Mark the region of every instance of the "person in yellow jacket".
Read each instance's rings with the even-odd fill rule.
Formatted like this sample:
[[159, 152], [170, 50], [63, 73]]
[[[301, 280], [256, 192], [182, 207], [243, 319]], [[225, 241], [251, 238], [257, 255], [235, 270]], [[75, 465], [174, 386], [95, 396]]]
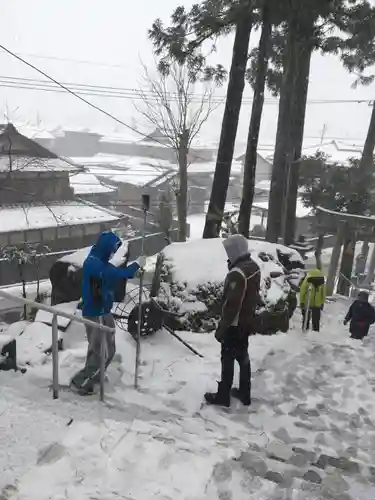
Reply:
[[321, 312], [323, 309], [326, 297], [325, 280], [324, 274], [318, 269], [314, 269], [307, 274], [300, 288], [300, 305], [302, 312], [303, 326], [305, 326], [306, 314], [308, 314], [307, 321], [307, 329], [309, 329], [310, 319], [311, 317], [313, 331], [320, 331], [320, 326]]

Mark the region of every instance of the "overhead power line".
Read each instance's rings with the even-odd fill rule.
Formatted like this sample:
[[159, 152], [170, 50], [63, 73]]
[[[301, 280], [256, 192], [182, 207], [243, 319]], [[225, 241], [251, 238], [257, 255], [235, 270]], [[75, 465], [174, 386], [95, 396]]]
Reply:
[[[0, 49], [7, 53], [27, 66], [31, 68], [39, 73], [59, 87], [63, 89], [70, 94], [82, 102], [104, 115], [136, 133], [145, 138], [149, 138], [147, 134], [142, 133], [135, 128], [115, 116], [111, 113], [105, 110], [91, 102], [78, 94], [65, 85], [61, 83], [57, 80], [33, 64], [24, 59], [9, 49], [4, 46], [0, 44]], [[156, 140], [155, 141], [164, 146], [166, 145], [161, 142]]]
[[[19, 89], [61, 93], [66, 91], [61, 85], [68, 88], [73, 91], [78, 95], [97, 96], [99, 97], [138, 100], [158, 100], [157, 94], [149, 89], [138, 89], [122, 87], [106, 86], [85, 84], [69, 82], [64, 82], [58, 85], [48, 81], [28, 78], [4, 76], [0, 76], [0, 86], [2, 87]], [[309, 104], [370, 104], [372, 100], [360, 99], [313, 99], [306, 102]], [[218, 104], [224, 103], [226, 96], [212, 96], [211, 101]], [[204, 94], [192, 93], [191, 96], [193, 101], [201, 102], [204, 97]], [[278, 99], [266, 98], [265, 105], [279, 105]], [[178, 94], [170, 91], [168, 99], [178, 101]], [[245, 105], [252, 105], [253, 99], [245, 97], [241, 103]]]
[[[81, 95], [76, 91], [71, 89], [65, 84], [60, 82], [36, 66], [15, 53], [3, 45], [0, 44], [0, 49], [11, 56], [30, 68], [37, 72], [57, 86], [98, 112], [111, 119], [128, 129], [134, 132], [140, 136], [147, 139], [149, 135], [141, 132], [135, 128], [99, 106], [93, 103]], [[154, 142], [163, 146], [166, 147], [166, 143], [153, 139]], [[176, 150], [171, 146], [167, 145], [168, 149]], [[197, 159], [201, 159], [203, 161], [207, 161], [203, 158], [199, 158], [197, 155]]]
[[[98, 112], [120, 124], [144, 138], [148, 139], [149, 135], [141, 132], [127, 123], [117, 117], [111, 113], [107, 111], [83, 97], [76, 92], [72, 90], [66, 85], [61, 83], [57, 80], [33, 64], [18, 55], [3, 45], [0, 44], [0, 48], [5, 52], [40, 74], [52, 82], [56, 85], [70, 94], [79, 100]], [[166, 144], [154, 138], [152, 141], [166, 148]], [[167, 145], [168, 148], [174, 151], [176, 150], [171, 146]], [[205, 158], [199, 158], [197, 155], [196, 158], [205, 161]]]
[[72, 59], [54, 56], [43, 55], [27, 53], [22, 54], [18, 53], [16, 54], [21, 57], [26, 57], [39, 59], [59, 61], [63, 62], [67, 62], [75, 64], [80, 64], [101, 67], [106, 67], [120, 69], [126, 69], [126, 65], [116, 64], [112, 64], [101, 62], [90, 61], [86, 60]]

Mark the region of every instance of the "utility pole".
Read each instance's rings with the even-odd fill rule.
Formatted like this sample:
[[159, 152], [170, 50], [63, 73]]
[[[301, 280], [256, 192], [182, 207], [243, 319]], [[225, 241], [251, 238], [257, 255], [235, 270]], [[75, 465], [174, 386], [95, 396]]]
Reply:
[[320, 144], [323, 144], [326, 131], [326, 124], [324, 124], [323, 127], [322, 131], [321, 136]]

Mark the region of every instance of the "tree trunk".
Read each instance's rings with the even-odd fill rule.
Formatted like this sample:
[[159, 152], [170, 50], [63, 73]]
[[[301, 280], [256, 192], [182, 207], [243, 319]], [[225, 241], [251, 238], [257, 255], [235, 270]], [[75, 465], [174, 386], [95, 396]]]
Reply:
[[302, 152], [307, 99], [309, 83], [310, 67], [312, 52], [311, 38], [309, 39], [307, 35], [309, 32], [312, 36], [313, 23], [309, 27], [311, 31], [306, 26], [303, 37], [297, 45], [298, 69], [296, 74], [293, 111], [292, 136], [292, 142], [291, 146], [293, 151], [292, 160], [289, 166], [290, 171], [288, 175], [289, 180], [288, 185], [288, 189], [285, 197], [284, 212], [284, 219], [283, 236], [284, 244], [289, 245], [293, 243], [295, 238], [296, 224], [296, 213], [298, 192], [299, 180], [299, 164]]
[[179, 186], [177, 198], [177, 210], [179, 231], [178, 232], [178, 238], [179, 242], [185, 242], [187, 238], [187, 211], [188, 189], [188, 176], [187, 172], [188, 162], [188, 149], [189, 131], [185, 130], [181, 135], [179, 143], [178, 159], [179, 165]]
[[[24, 275], [24, 271], [23, 264], [18, 264], [20, 279], [21, 277], [22, 289], [22, 296], [25, 300], [27, 298], [26, 285], [26, 281]], [[25, 304], [23, 307], [23, 319], [26, 320], [27, 320], [27, 307]]]
[[245, 81], [245, 75], [247, 63], [250, 35], [252, 27], [252, 0], [247, 0], [243, 13], [237, 24], [234, 42], [232, 60], [226, 99], [226, 104], [223, 119], [219, 146], [209, 205], [207, 213], [203, 235], [204, 238], [213, 238], [218, 237], [222, 221], [225, 206], [227, 191], [229, 183], [235, 143]]
[[259, 51], [257, 67], [257, 73], [253, 98], [252, 110], [248, 135], [244, 166], [243, 190], [238, 223], [240, 233], [248, 239], [249, 236], [251, 212], [254, 196], [255, 179], [256, 175], [257, 151], [262, 114], [264, 102], [264, 95], [268, 64], [268, 51], [272, 27], [269, 8], [269, 1], [265, 0], [262, 16], [262, 21], [263, 25], [259, 45]]
[[361, 248], [361, 254], [363, 255], [364, 265], [364, 273], [366, 273], [367, 263], [369, 255], [369, 249], [370, 251], [369, 244], [369, 240], [365, 238]]
[[339, 263], [341, 252], [344, 235], [345, 229], [345, 224], [340, 221], [338, 227], [338, 231], [337, 231], [335, 244], [333, 249], [328, 272], [326, 288], [327, 296], [333, 296], [334, 290], [335, 280]]
[[287, 41], [284, 57], [284, 67], [282, 83], [279, 104], [279, 109], [277, 130], [271, 182], [267, 219], [266, 241], [277, 243], [282, 230], [282, 213], [285, 194], [285, 188], [287, 176], [288, 165], [292, 158], [291, 143], [291, 126], [290, 121], [292, 114], [292, 105], [294, 97], [294, 82], [297, 69], [297, 61], [294, 55], [294, 46], [296, 41], [298, 26], [297, 17], [293, 11], [290, 18]]
[[352, 271], [354, 259], [356, 240], [354, 232], [347, 228], [344, 244], [343, 254], [340, 269], [340, 274], [338, 286], [337, 293], [344, 296], [349, 296], [350, 289], [351, 287]]
[[38, 258], [36, 258], [37, 260], [35, 263], [36, 275], [37, 286], [36, 287], [36, 302], [41, 302], [40, 289], [40, 261], [39, 263]]
[[[364, 171], [372, 167], [375, 145], [375, 100], [374, 102], [369, 127], [359, 166], [360, 170]], [[340, 293], [343, 295], [349, 295], [349, 289], [345, 283], [351, 279], [354, 261], [354, 253], [346, 253], [344, 252], [341, 264], [340, 272], [341, 272], [339, 284], [339, 289], [347, 293]], [[346, 239], [352, 241], [351, 245], [356, 245], [355, 235], [348, 235]]]
[[364, 283], [366, 284], [364, 285], [370, 286], [372, 283], [374, 279], [375, 269], [375, 243], [374, 245], [371, 254], [368, 270], [367, 268], [367, 275]]
[[364, 168], [371, 167], [373, 160], [374, 153], [375, 147], [375, 99], [374, 102], [371, 116], [370, 123], [366, 139], [363, 150], [360, 164], [360, 168]]
[[324, 235], [323, 233], [319, 233], [316, 245], [315, 253], [316, 265], [317, 269], [322, 270], [322, 259], [321, 259], [323, 247], [324, 245]]

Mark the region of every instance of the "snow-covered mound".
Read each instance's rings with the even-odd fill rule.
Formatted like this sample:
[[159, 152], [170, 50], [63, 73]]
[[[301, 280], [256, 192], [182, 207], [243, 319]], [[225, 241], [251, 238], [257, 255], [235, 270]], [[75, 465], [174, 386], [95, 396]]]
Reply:
[[[197, 331], [209, 331], [215, 328], [220, 314], [220, 305], [225, 277], [228, 271], [227, 266], [227, 257], [221, 239], [211, 239], [209, 240], [194, 240], [184, 243], [175, 243], [167, 247], [161, 252], [158, 266], [160, 275], [160, 280], [163, 285], [159, 296], [161, 300], [165, 299], [166, 289], [169, 296], [170, 307], [184, 315], [180, 322], [182, 328]], [[289, 317], [293, 314], [296, 305], [295, 295], [290, 286], [288, 273], [294, 268], [301, 270], [304, 266], [302, 259], [296, 251], [283, 246], [255, 240], [249, 240], [249, 249], [254, 260], [258, 265], [261, 271], [261, 297], [262, 303], [257, 309], [256, 333], [264, 333], [268, 334], [288, 330]], [[280, 261], [280, 254], [284, 261], [284, 266]]]

